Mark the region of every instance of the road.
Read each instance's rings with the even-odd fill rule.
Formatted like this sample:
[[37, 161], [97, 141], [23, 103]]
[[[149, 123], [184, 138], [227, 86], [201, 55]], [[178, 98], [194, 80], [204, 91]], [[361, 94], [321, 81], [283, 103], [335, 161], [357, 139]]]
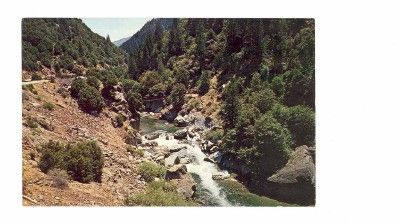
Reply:
[[35, 84], [40, 83], [49, 82], [49, 80], [36, 80], [34, 81], [22, 82], [22, 86], [31, 84]]

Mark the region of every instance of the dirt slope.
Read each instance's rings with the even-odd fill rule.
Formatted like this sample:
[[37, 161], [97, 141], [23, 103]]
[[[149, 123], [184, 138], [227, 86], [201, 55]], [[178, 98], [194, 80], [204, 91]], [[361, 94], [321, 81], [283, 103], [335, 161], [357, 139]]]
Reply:
[[[126, 131], [124, 127], [118, 128], [113, 127], [111, 120], [116, 114], [107, 108], [97, 117], [83, 112], [79, 109], [76, 101], [68, 96], [64, 98], [57, 90], [64, 84], [64, 80], [56, 80], [56, 83], [45, 82], [33, 84], [37, 94], [29, 90], [23, 90], [23, 97], [22, 101], [23, 109], [22, 125], [23, 159], [23, 187], [24, 195], [30, 199], [23, 199], [23, 205], [122, 205], [126, 195], [142, 191], [145, 183], [137, 176], [136, 165], [140, 162], [140, 158], [135, 158], [127, 152], [124, 138]], [[98, 141], [105, 157], [105, 164], [103, 170], [102, 182], [85, 184], [74, 181], [70, 181], [68, 189], [63, 190], [52, 186], [52, 182], [49, 176], [41, 172], [37, 166], [40, 156], [40, 145], [51, 140], [56, 140], [64, 142], [74, 142], [89, 139]], [[40, 125], [36, 128], [28, 127], [27, 122], [29, 117], [42, 120], [45, 125]], [[43, 107], [44, 102], [50, 102], [56, 106], [52, 111]]]

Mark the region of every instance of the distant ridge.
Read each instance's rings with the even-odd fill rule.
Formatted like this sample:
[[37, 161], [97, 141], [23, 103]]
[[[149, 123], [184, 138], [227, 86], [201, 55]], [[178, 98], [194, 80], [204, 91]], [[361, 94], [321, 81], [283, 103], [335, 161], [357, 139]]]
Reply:
[[120, 39], [113, 42], [113, 44], [114, 44], [118, 47], [119, 47], [125, 42], [131, 38], [132, 37], [127, 37]]
[[141, 29], [121, 45], [119, 47], [129, 54], [134, 52], [143, 42], [147, 36], [151, 33], [155, 31], [156, 25], [159, 20], [161, 26], [163, 30], [167, 30], [171, 27], [173, 19], [171, 18], [156, 18], [158, 19], [153, 19], [145, 24]]

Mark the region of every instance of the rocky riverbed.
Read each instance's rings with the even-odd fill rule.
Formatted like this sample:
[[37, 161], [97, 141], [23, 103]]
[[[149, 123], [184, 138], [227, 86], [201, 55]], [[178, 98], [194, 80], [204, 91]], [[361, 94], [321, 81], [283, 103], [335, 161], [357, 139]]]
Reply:
[[218, 165], [222, 158], [217, 146], [201, 138], [209, 129], [204, 123], [205, 119], [200, 116], [188, 122], [182, 121], [174, 124], [182, 127], [177, 127], [170, 123], [158, 119], [156, 115], [152, 114], [145, 114], [141, 120], [142, 143], [140, 147], [144, 149], [144, 159], [153, 161], [163, 165], [168, 169], [167, 174], [168, 178], [174, 180], [179, 185], [178, 189], [187, 197], [193, 198], [201, 204], [207, 206], [286, 206], [291, 205], [262, 196], [250, 193], [246, 187], [234, 178], [235, 174], [230, 173], [226, 170], [221, 170]]

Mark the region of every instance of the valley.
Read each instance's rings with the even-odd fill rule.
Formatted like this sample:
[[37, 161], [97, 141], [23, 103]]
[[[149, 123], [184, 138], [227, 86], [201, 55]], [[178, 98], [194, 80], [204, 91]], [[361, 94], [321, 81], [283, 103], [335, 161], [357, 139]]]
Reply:
[[154, 19], [146, 23], [143, 28], [118, 47], [111, 42], [109, 36], [104, 38], [94, 33], [79, 19], [37, 19], [23, 19], [22, 34], [23, 55], [22, 62], [22, 130], [23, 204], [31, 206], [296, 206], [313, 206], [315, 202], [315, 116], [314, 21], [309, 19]]

